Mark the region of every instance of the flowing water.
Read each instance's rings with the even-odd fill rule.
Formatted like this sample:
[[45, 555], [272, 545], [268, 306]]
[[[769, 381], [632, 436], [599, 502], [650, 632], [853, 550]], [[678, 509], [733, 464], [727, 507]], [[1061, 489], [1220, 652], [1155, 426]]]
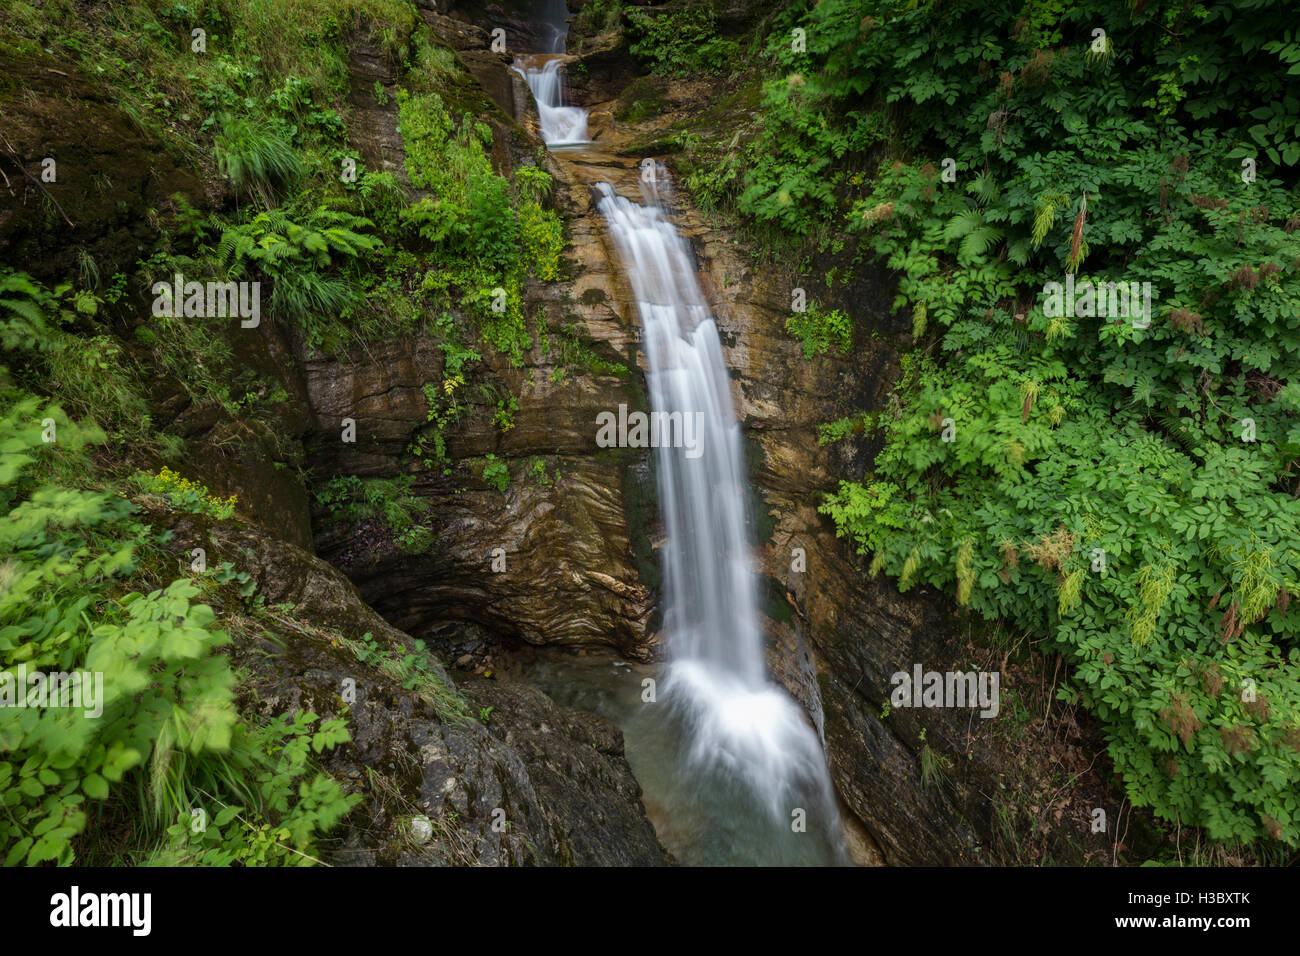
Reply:
[[567, 28], [567, 11], [564, 0], [537, 0], [534, 6], [534, 16], [543, 36], [544, 51], [517, 57], [511, 67], [523, 77], [533, 95], [538, 112], [540, 132], [545, 143], [550, 148], [585, 145], [588, 141], [587, 110], [566, 104], [563, 66]]
[[[669, 219], [658, 189], [668, 183], [663, 167], [650, 167], [654, 175], [642, 176], [641, 203], [621, 196], [609, 182], [596, 183], [597, 207], [605, 219], [640, 317], [651, 410], [673, 416], [664, 421], [697, 424], [694, 446], [661, 442], [655, 451], [658, 494], [667, 538], [661, 552], [664, 572], [664, 627], [671, 659], [658, 675], [655, 702], [628, 701], [625, 686], [611, 715], [624, 728], [628, 758], [645, 792], [647, 808], [661, 839], [684, 864], [821, 864], [845, 862], [838, 811], [818, 735], [799, 706], [767, 676], [748, 528], [741, 434], [731, 399], [729, 376], [714, 318], [696, 280], [692, 253]], [[565, 112], [558, 58], [518, 65], [535, 95], [547, 145], [586, 137], [586, 111], [580, 125]]]
[[581, 145], [588, 142], [587, 111], [579, 107], [565, 105], [563, 58], [552, 55], [533, 55], [516, 59], [513, 68], [523, 76], [534, 97], [538, 112], [540, 129], [543, 140], [550, 148]]

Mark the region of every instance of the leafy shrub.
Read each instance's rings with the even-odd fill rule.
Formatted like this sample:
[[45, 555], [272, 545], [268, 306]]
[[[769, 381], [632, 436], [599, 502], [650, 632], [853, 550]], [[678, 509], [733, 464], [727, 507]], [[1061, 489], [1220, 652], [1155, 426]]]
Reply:
[[400, 230], [402, 213], [408, 204], [405, 192], [393, 173], [368, 171], [356, 183], [356, 193], [360, 200], [363, 214], [376, 224], [377, 229], [382, 233], [394, 233]]
[[310, 346], [321, 345], [330, 321], [346, 315], [360, 304], [357, 276], [361, 259], [382, 249], [382, 240], [359, 231], [373, 227], [372, 221], [348, 213], [317, 207], [294, 219], [289, 211], [279, 209], [260, 213], [248, 222], [225, 229], [216, 250], [218, 261], [237, 277], [259, 272], [274, 280], [271, 306], [273, 313], [295, 321]]
[[519, 222], [512, 207], [508, 182], [503, 177], [493, 175], [475, 178], [469, 187], [466, 226], [463, 238], [468, 254], [487, 268], [507, 271], [518, 262], [520, 237]]
[[524, 165], [517, 168], [514, 173], [514, 182], [521, 195], [539, 203], [544, 199], [551, 195], [554, 187], [554, 181], [550, 174], [536, 165]]
[[150, 417], [137, 380], [122, 348], [109, 334], [82, 336], [66, 331], [66, 327], [93, 321], [104, 301], [99, 295], [64, 284], [50, 290], [24, 273], [0, 269], [0, 346], [20, 360], [13, 363], [15, 369], [23, 367], [24, 384], [35, 385], [56, 381], [62, 403], [79, 417], [93, 417], [104, 424], [113, 423], [136, 437], [148, 431]]
[[666, 74], [717, 73], [734, 60], [738, 44], [719, 35], [716, 16], [712, 4], [703, 4], [668, 13], [652, 12], [639, 7], [628, 8], [633, 40], [630, 47], [632, 53], [651, 59], [654, 72]]
[[509, 271], [518, 260], [518, 223], [511, 205], [508, 181], [494, 173], [483, 147], [490, 139], [490, 129], [465, 116], [457, 129], [437, 93], [413, 97], [401, 89], [398, 95], [401, 130], [407, 146], [408, 173], [414, 186], [434, 192], [410, 207], [406, 215], [421, 236], [431, 242], [443, 245], [450, 253], [492, 270]]
[[510, 477], [508, 466], [504, 461], [498, 460], [494, 454], [489, 453], [485, 458], [485, 462], [482, 473], [483, 480], [504, 494], [509, 487]]
[[[160, 830], [198, 807], [245, 798], [249, 815], [258, 825], [287, 827], [295, 850], [307, 852], [315, 833], [336, 821], [353, 804], [333, 781], [321, 776], [294, 788], [309, 770], [303, 760], [278, 770], [272, 789], [249, 795], [242, 784], [246, 773], [266, 764], [278, 734], [245, 726], [234, 709], [235, 674], [218, 651], [230, 638], [216, 627], [213, 609], [193, 602], [200, 592], [194, 582], [183, 578], [147, 595], [121, 588], [136, 570], [139, 550], [158, 546], [156, 533], [133, 516], [133, 506], [119, 495], [73, 489], [38, 478], [38, 458], [52, 453], [41, 439], [42, 417], [64, 417], [27, 396], [0, 411], [0, 445], [7, 451], [0, 467], [0, 505], [7, 511], [0, 537], [0, 653], [8, 666], [0, 680], [0, 693], [14, 695], [20, 671], [46, 675], [46, 688], [53, 687], [54, 675], [85, 674], [81, 701], [53, 700], [50, 706], [27, 705], [0, 707], [0, 850], [6, 864], [72, 863], [91, 808], [105, 800], [132, 819], [130, 852], [146, 855], [159, 848]], [[98, 437], [63, 419], [58, 454], [67, 454]], [[332, 723], [321, 746], [348, 739], [340, 723]], [[229, 840], [235, 850], [250, 846], [247, 829]]]
[[344, 795], [334, 781], [312, 770], [311, 757], [351, 739], [344, 719], [321, 720], [316, 730], [311, 727], [320, 718], [312, 712], [299, 712], [274, 719], [251, 734], [248, 747], [263, 757], [249, 766], [238, 768], [248, 804], [282, 811], [276, 822], [264, 822], [241, 803], [213, 799], [215, 812], [198, 827], [192, 812], [184, 807], [167, 831], [168, 843], [144, 860], [148, 865], [259, 866], [307, 866], [319, 862], [310, 852], [314, 833], [330, 831], [363, 797], [359, 794]]
[[[779, 113], [764, 142], [775, 158], [753, 170], [746, 208], [796, 231], [827, 215], [840, 216], [870, 252], [900, 274], [895, 309], [910, 309], [918, 336], [932, 323], [940, 338], [936, 358], [907, 357], [891, 411], [878, 417], [885, 445], [864, 482], [844, 482], [822, 509], [904, 590], [921, 583], [953, 589], [958, 605], [1047, 635], [1072, 668], [1061, 698], [1081, 701], [1099, 716], [1129, 799], [1166, 820], [1204, 827], [1212, 839], [1300, 841], [1300, 623], [1286, 610], [1300, 583], [1300, 512], [1290, 475], [1300, 463], [1300, 384], [1294, 381], [1300, 334], [1289, 318], [1300, 311], [1300, 218], [1289, 149], [1273, 138], [1273, 103], [1294, 123], [1300, 111], [1282, 92], [1279, 79], [1300, 55], [1273, 9], [1259, 5], [1247, 23], [1223, 4], [1138, 6], [1095, 0], [1025, 17], [1012, 8], [981, 7], [954, 18], [939, 5], [879, 3], [868, 18], [848, 0], [825, 0], [803, 15], [810, 45], [807, 56], [778, 55], [804, 78], [779, 95], [803, 97], [834, 118], [821, 129]], [[1076, 283], [1151, 282], [1151, 314], [1049, 314], [1044, 290], [1068, 276]], [[790, 216], [773, 184], [820, 142], [844, 144], [822, 179], [852, 188], [819, 192], [811, 219]], [[843, 165], [868, 143], [886, 104], [894, 104], [908, 124], [899, 141], [920, 155], [887, 160], [870, 184]], [[1236, 156], [1259, 151], [1258, 181], [1243, 183]], [[1106, 22], [1114, 43], [1094, 54], [1090, 29]], [[944, 180], [945, 157], [958, 178]]]
[[525, 202], [520, 209], [521, 236], [525, 258], [536, 277], [543, 282], [556, 281], [559, 277], [559, 258], [564, 247], [563, 228], [558, 214], [551, 210], [544, 209], [535, 202]]
[[591, 0], [582, 6], [573, 20], [573, 32], [581, 36], [591, 36], [615, 28], [618, 24], [622, 10], [622, 0]]
[[[407, 169], [413, 186], [432, 191], [405, 211], [405, 219], [434, 249], [439, 268], [428, 271], [421, 287], [443, 305], [458, 304], [478, 319], [484, 339], [521, 366], [524, 351], [532, 345], [522, 310], [522, 290], [526, 272], [525, 246], [508, 181], [494, 172], [483, 146], [491, 140], [491, 129], [467, 116], [456, 126], [437, 93], [415, 96], [399, 89], [398, 96], [401, 130], [407, 145]], [[558, 223], [539, 208], [529, 213], [528, 255], [537, 270], [558, 272]], [[520, 191], [538, 193], [550, 177], [521, 171]]]
[[792, 313], [785, 323], [786, 330], [800, 339], [805, 358], [810, 360], [815, 356], [824, 354], [833, 346], [839, 353], [846, 353], [851, 346], [852, 334], [852, 323], [848, 316], [839, 310], [825, 311], [812, 302], [805, 311]]
[[399, 549], [413, 553], [425, 550], [432, 541], [431, 531], [417, 520], [428, 508], [428, 501], [411, 494], [412, 476], [403, 476], [392, 479], [363, 479], [355, 475], [335, 476], [314, 494], [317, 504], [327, 509], [333, 521], [360, 522], [375, 519], [381, 520], [391, 533]]

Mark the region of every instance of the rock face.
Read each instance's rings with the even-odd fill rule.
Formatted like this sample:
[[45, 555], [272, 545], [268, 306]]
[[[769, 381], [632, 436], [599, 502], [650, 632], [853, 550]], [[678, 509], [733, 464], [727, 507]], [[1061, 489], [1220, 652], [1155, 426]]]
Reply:
[[[412, 491], [424, 504], [435, 544], [419, 553], [406, 553], [373, 525], [317, 521], [316, 551], [351, 575], [367, 601], [409, 632], [425, 637], [450, 622], [472, 622], [503, 637], [538, 644], [605, 643], [642, 660], [653, 654], [650, 556], [645, 514], [635, 543], [628, 525], [629, 502], [647, 502], [646, 455], [597, 448], [595, 420], [601, 410], [645, 405], [639, 381], [566, 364], [562, 342], [537, 344], [519, 369], [493, 350], [479, 345], [484, 364], [474, 381], [492, 383], [491, 391], [469, 387], [461, 415], [445, 432], [452, 474], [426, 469], [414, 472]], [[444, 355], [430, 336], [416, 333], [343, 356], [323, 356], [298, 346], [293, 365], [311, 421], [302, 437], [309, 466], [320, 482], [338, 474], [394, 479], [413, 468], [409, 447], [427, 421], [425, 385], [442, 383]], [[552, 330], [582, 322], [582, 339], [567, 338], [615, 363], [632, 349], [631, 321], [610, 308], [614, 290], [604, 251], [585, 220], [575, 227], [573, 258], [567, 263], [579, 301], [563, 286], [531, 287], [525, 311], [543, 315]], [[395, 127], [392, 104], [354, 116], [353, 136], [363, 144]], [[504, 493], [476, 476], [488, 454], [508, 465], [512, 480]], [[424, 16], [450, 42], [472, 27], [424, 10]], [[506, 431], [493, 421], [505, 389], [518, 401], [512, 424]], [[384, 151], [390, 162], [404, 163], [400, 140]], [[496, 159], [506, 173], [519, 156], [505, 149]], [[342, 420], [355, 421], [355, 442], [342, 441]], [[481, 72], [507, 73], [502, 63], [480, 59]]]
[[[222, 560], [232, 559], [254, 576], [267, 605], [295, 604], [293, 619], [278, 617], [277, 640], [237, 641], [233, 658], [251, 676], [241, 687], [244, 709], [270, 716], [307, 709], [327, 718], [346, 712], [352, 739], [324, 755], [324, 768], [367, 798], [345, 821], [332, 860], [343, 865], [663, 865], [667, 860], [643, 811], [640, 789], [624, 758], [621, 731], [597, 715], [560, 708], [541, 692], [525, 685], [470, 682], [457, 688], [434, 662], [429, 669], [451, 694], [463, 695], [465, 717], [459, 718], [348, 650], [349, 641], [370, 633], [379, 648], [399, 656], [412, 651], [413, 640], [384, 621], [362, 601], [355, 587], [327, 563], [238, 519], [206, 530], [187, 523], [177, 529], [177, 542], [185, 548], [200, 544]], [[341, 691], [353, 686], [356, 700], [344, 708]], [[427, 833], [421, 832], [420, 817], [428, 819]], [[485, 714], [487, 726], [473, 717]]]
[[0, 54], [0, 259], [43, 280], [60, 280], [80, 274], [109, 277], [146, 253], [156, 234], [150, 216], [171, 207], [171, 195], [179, 193], [194, 201], [201, 192], [199, 179], [161, 144], [143, 131], [71, 63], [39, 56], [21, 60]]

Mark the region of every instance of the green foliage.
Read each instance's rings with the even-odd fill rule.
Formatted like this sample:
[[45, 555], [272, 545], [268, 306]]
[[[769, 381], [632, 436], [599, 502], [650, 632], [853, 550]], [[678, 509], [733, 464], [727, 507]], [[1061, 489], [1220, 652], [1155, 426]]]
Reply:
[[550, 174], [538, 166], [534, 165], [524, 165], [515, 169], [514, 180], [516, 187], [523, 196], [530, 198], [536, 202], [540, 202], [551, 195], [554, 187], [554, 181]]
[[[88, 9], [66, 2], [38, 3], [18, 0], [6, 7], [6, 36], [75, 65], [104, 85], [125, 111], [155, 132], [176, 136], [191, 151], [203, 131], [219, 126], [217, 114], [248, 117], [253, 128], [272, 115], [293, 120], [279, 130], [300, 145], [302, 136], [341, 131], [339, 118], [328, 119], [317, 104], [329, 99], [340, 101], [347, 92], [346, 36], [365, 23], [381, 40], [387, 53], [400, 63], [417, 16], [410, 0], [238, 0], [216, 4], [161, 4], [144, 0], [110, 0]], [[203, 55], [191, 51], [191, 32], [198, 17], [206, 24], [208, 48]], [[232, 156], [250, 155], [237, 148], [251, 140], [232, 128], [229, 135]]]
[[[97, 317], [105, 302], [119, 298], [124, 277], [119, 276], [103, 296], [65, 284], [50, 290], [26, 274], [0, 268], [0, 345], [10, 357], [9, 370], [18, 376], [19, 383], [31, 388], [57, 382], [61, 402], [77, 416], [119, 426], [133, 436], [142, 437], [150, 424], [147, 406], [141, 395], [140, 386], [119, 343], [101, 330]], [[95, 334], [85, 336], [68, 331], [72, 326], [94, 324]]]
[[507, 270], [518, 258], [518, 222], [511, 207], [509, 183], [493, 171], [483, 145], [490, 140], [490, 130], [467, 115], [456, 127], [437, 93], [415, 96], [399, 89], [400, 128], [407, 148], [407, 167], [413, 187], [432, 191], [408, 210], [407, 219], [423, 238], [442, 247], [447, 253], [493, 271]]
[[144, 472], [138, 473], [134, 479], [137, 486], [146, 493], [165, 497], [173, 508], [187, 513], [207, 516], [216, 520], [223, 520], [233, 516], [237, 499], [232, 495], [224, 499], [209, 494], [205, 486], [185, 478], [164, 466], [156, 476]]
[[508, 466], [504, 461], [498, 460], [494, 454], [490, 453], [485, 456], [485, 462], [482, 473], [483, 480], [494, 487], [503, 494], [507, 491], [510, 481], [510, 476]]
[[216, 136], [213, 153], [219, 170], [228, 178], [237, 191], [258, 193], [267, 204], [273, 202], [275, 193], [296, 184], [303, 172], [298, 154], [280, 126], [268, 120], [242, 115], [227, 115], [220, 118], [221, 132]]
[[[185, 578], [148, 594], [120, 589], [136, 570], [139, 550], [157, 546], [157, 537], [121, 495], [73, 489], [38, 477], [38, 458], [51, 453], [42, 440], [42, 418], [64, 416], [28, 397], [9, 403], [0, 415], [0, 446], [5, 452], [0, 474], [0, 506], [8, 513], [0, 534], [0, 653], [7, 665], [0, 682], [7, 706], [0, 707], [0, 849], [6, 864], [74, 863], [76, 841], [101, 802], [120, 804], [137, 820], [131, 850], [146, 854], [158, 848], [157, 831], [188, 808], [245, 795], [241, 780], [269, 758], [277, 734], [246, 727], [234, 709], [235, 674], [218, 650], [229, 641], [208, 605], [193, 603], [200, 589]], [[318, 776], [308, 791], [290, 786], [307, 771], [303, 760], [280, 770], [277, 800], [252, 799], [250, 811], [268, 826], [287, 826], [299, 852], [350, 806], [336, 783]], [[15, 706], [19, 675], [45, 674], [45, 690], [74, 673], [81, 677], [80, 697], [33, 698], [30, 685], [23, 706]], [[63, 418], [59, 455], [99, 438]], [[336, 722], [321, 746], [348, 739]], [[232, 841], [234, 851], [248, 848], [247, 836]]]
[[[859, 137], [873, 124], [861, 104], [898, 104], [910, 130], [899, 139], [920, 156], [884, 162], [868, 190], [821, 193], [815, 217], [841, 214], [866, 247], [900, 275], [895, 309], [911, 308], [918, 337], [931, 322], [941, 334], [936, 358], [908, 357], [891, 413], [879, 418], [885, 444], [865, 482], [845, 482], [822, 508], [903, 590], [918, 584], [954, 588], [957, 600], [985, 618], [1045, 632], [1072, 667], [1063, 699], [1080, 700], [1099, 717], [1130, 800], [1166, 820], [1204, 827], [1213, 840], [1300, 842], [1300, 624], [1285, 610], [1300, 584], [1300, 512], [1290, 475], [1300, 463], [1300, 384], [1293, 380], [1300, 348], [1300, 250], [1294, 160], [1277, 135], [1300, 119], [1300, 106], [1282, 90], [1295, 50], [1280, 10], [1255, 2], [1245, 17], [1224, 3], [1129, 5], [1111, 1], [971, 9], [954, 18], [938, 4], [878, 3], [867, 18], [848, 0], [824, 0], [804, 16], [810, 45], [805, 67], [829, 136]], [[1052, 314], [1046, 283], [1150, 282], [1152, 314]], [[784, 122], [764, 140], [783, 163], [806, 138]], [[752, 194], [751, 214], [780, 218], [767, 189]], [[1113, 43], [1093, 53], [1090, 29], [1105, 23]], [[1257, 157], [1259, 179], [1243, 183], [1239, 157]], [[941, 176], [944, 158], [954, 160], [955, 182]]]
[[851, 346], [852, 336], [852, 324], [850, 318], [840, 310], [823, 310], [815, 303], [810, 303], [805, 311], [792, 313], [785, 323], [786, 330], [800, 339], [805, 358], [810, 360], [815, 356], [824, 354], [832, 347], [841, 354], [846, 353]]
[[465, 406], [459, 400], [467, 381], [466, 365], [482, 360], [480, 355], [462, 345], [456, 334], [450, 315], [444, 313], [436, 323], [436, 327], [442, 338], [438, 345], [444, 356], [443, 380], [440, 384], [426, 383], [423, 389], [427, 404], [426, 425], [407, 449], [427, 468], [441, 468], [445, 474], [450, 474], [450, 463], [447, 456], [445, 429], [460, 418]]
[[403, 687], [415, 691], [432, 705], [440, 720], [450, 724], [464, 724], [469, 722], [468, 709], [465, 701], [449, 687], [441, 670], [430, 665], [424, 641], [416, 640], [411, 650], [386, 646], [367, 632], [358, 639], [341, 637], [339, 643], [353, 654], [363, 664], [374, 667], [391, 678], [400, 682]]
[[[459, 302], [468, 309], [469, 314], [478, 318], [483, 338], [499, 352], [509, 356], [514, 367], [522, 367], [525, 353], [533, 344], [522, 312], [523, 298], [523, 279], [519, 272], [514, 272], [504, 284], [488, 288], [486, 284], [469, 286]], [[471, 281], [476, 278], [480, 283], [485, 276], [471, 274]]]
[[[437, 132], [414, 148], [440, 173], [465, 174], [459, 185], [432, 177], [413, 186], [436, 199], [449, 192], [462, 213], [443, 239], [429, 239], [408, 215], [408, 190], [390, 173], [361, 170], [355, 183], [340, 179], [340, 164], [355, 157], [345, 133], [348, 37], [361, 29], [379, 38], [392, 65], [405, 64], [416, 12], [409, 0], [240, 0], [197, 8], [117, 0], [88, 6], [18, 2], [5, 9], [5, 48], [52, 55], [91, 77], [129, 122], [154, 133], [185, 163], [229, 178], [237, 201], [233, 215], [193, 208], [182, 196], [148, 214], [156, 245], [142, 246], [134, 275], [107, 274], [98, 248], [76, 255], [79, 283], [50, 288], [0, 268], [0, 403], [0, 512], [9, 515], [0, 539], [0, 661], [4, 667], [101, 667], [108, 693], [103, 717], [85, 720], [79, 711], [0, 708], [0, 858], [21, 862], [253, 865], [315, 862], [312, 843], [356, 801], [312, 767], [317, 753], [348, 738], [342, 722], [304, 713], [257, 725], [236, 716], [233, 694], [236, 676], [220, 652], [228, 637], [207, 603], [241, 607], [228, 625], [239, 633], [247, 615], [266, 615], [251, 576], [226, 563], [204, 575], [171, 583], [159, 570], [174, 564], [153, 529], [126, 503], [128, 493], [155, 515], [168, 508], [221, 521], [235, 504], [156, 465], [152, 452], [176, 453], [180, 439], [155, 432], [144, 397], [159, 384], [245, 421], [288, 396], [257, 381], [234, 358], [231, 322], [198, 316], [150, 316], [122, 296], [178, 272], [199, 281], [221, 275], [261, 282], [266, 313], [296, 325], [309, 345], [331, 348], [366, 337], [408, 332], [428, 316], [455, 314], [518, 362], [531, 343], [522, 309], [526, 272], [554, 280], [563, 243], [557, 216], [543, 207], [554, 185], [540, 168], [506, 180], [491, 171], [489, 127], [466, 118], [448, 143]], [[432, 539], [408, 478], [338, 490], [337, 508], [377, 516], [405, 551], [425, 550]], [[421, 647], [411, 654], [387, 652], [374, 662], [454, 720], [466, 713]], [[419, 41], [411, 79], [443, 89], [459, 114], [467, 75], [452, 50]], [[95, 459], [125, 475], [147, 463], [134, 482], [111, 483], [88, 453], [104, 432], [26, 396], [25, 390], [53, 394], [76, 419], [93, 415], [115, 438]], [[448, 333], [442, 339], [447, 378], [463, 385], [477, 355]], [[196, 11], [205, 18], [209, 47], [202, 56], [188, 49]], [[500, 427], [509, 427], [517, 401], [507, 395], [496, 408]], [[39, 440], [48, 418], [58, 442]], [[195, 827], [195, 808], [205, 811], [207, 827]], [[213, 440], [230, 440], [220, 418]]]
[[316, 503], [327, 510], [331, 520], [355, 523], [378, 519], [387, 527], [399, 549], [411, 553], [424, 552], [432, 542], [432, 533], [418, 520], [428, 509], [428, 501], [412, 494], [413, 477], [408, 475], [392, 479], [363, 479], [354, 475], [333, 477], [315, 492]]
[[819, 426], [818, 443], [823, 445], [842, 440], [850, 435], [859, 433], [869, 430], [875, 422], [875, 416], [869, 413], [861, 412], [856, 414]]
[[356, 278], [367, 256], [383, 248], [381, 240], [360, 231], [374, 226], [369, 220], [340, 211], [314, 207], [298, 218], [281, 209], [262, 212], [244, 224], [232, 226], [224, 231], [215, 252], [218, 259], [234, 278], [261, 274], [273, 280], [271, 306], [273, 313], [295, 321], [309, 345], [320, 346], [331, 317], [346, 316], [361, 303]]
[[558, 468], [553, 476], [548, 473], [545, 460], [540, 457], [535, 457], [530, 461], [529, 472], [537, 486], [543, 488], [551, 487], [560, 480], [561, 476]]
[[368, 171], [359, 177], [356, 186], [356, 194], [359, 201], [362, 214], [375, 223], [378, 233], [389, 235], [397, 233], [401, 226], [401, 216], [407, 205], [405, 191], [393, 173]]
[[541, 281], [550, 282], [560, 278], [559, 263], [560, 254], [565, 245], [562, 224], [557, 213], [543, 208], [535, 202], [525, 202], [520, 209], [521, 240], [523, 244], [525, 258], [534, 275]]
[[541, 343], [546, 354], [554, 357], [555, 367], [551, 374], [551, 381], [562, 384], [569, 380], [569, 374], [573, 370], [592, 375], [611, 375], [626, 378], [631, 372], [624, 363], [607, 361], [595, 351], [584, 337], [580, 326], [575, 322], [569, 322], [557, 330], [549, 326], [544, 315], [539, 321]]
[[496, 407], [493, 417], [493, 423], [502, 433], [507, 432], [515, 426], [515, 416], [519, 409], [518, 399], [514, 394], [507, 391], [504, 396], [496, 399]]
[[720, 37], [717, 26], [717, 16], [712, 2], [693, 5], [671, 12], [653, 12], [640, 7], [628, 8], [632, 40], [631, 52], [651, 60], [654, 72], [664, 74], [718, 73], [734, 60], [737, 49], [736, 41]]
[[[421, 289], [446, 305], [454, 301], [478, 319], [483, 339], [508, 356], [516, 366], [522, 365], [524, 352], [533, 345], [522, 311], [522, 293], [527, 261], [542, 280], [558, 278], [558, 255], [562, 245], [559, 219], [528, 199], [518, 213], [514, 207], [509, 181], [495, 173], [483, 146], [491, 141], [491, 128], [467, 115], [457, 127], [437, 93], [413, 96], [403, 89], [397, 93], [401, 130], [407, 146], [407, 171], [414, 186], [431, 192], [406, 210], [405, 221], [434, 248], [439, 268], [427, 272]], [[521, 172], [520, 191], [536, 196], [549, 187], [543, 175]], [[521, 233], [521, 211], [529, 232]]]
[[321, 720], [317, 729], [311, 729], [319, 716], [310, 712], [298, 712], [291, 716], [280, 716], [252, 733], [248, 745], [263, 758], [245, 771], [244, 787], [255, 805], [276, 811], [276, 822], [264, 822], [247, 807], [201, 793], [214, 810], [209, 819], [206, 809], [197, 820], [193, 812], [182, 806], [174, 824], [167, 829], [168, 843], [145, 860], [146, 865], [163, 866], [197, 865], [210, 866], [305, 866], [320, 862], [310, 854], [313, 834], [330, 830], [362, 799], [361, 794], [345, 794], [329, 776], [313, 771], [312, 756], [351, 740], [343, 718]]
[[573, 20], [572, 32], [582, 37], [593, 36], [617, 27], [623, 8], [623, 0], [591, 0], [582, 6]]

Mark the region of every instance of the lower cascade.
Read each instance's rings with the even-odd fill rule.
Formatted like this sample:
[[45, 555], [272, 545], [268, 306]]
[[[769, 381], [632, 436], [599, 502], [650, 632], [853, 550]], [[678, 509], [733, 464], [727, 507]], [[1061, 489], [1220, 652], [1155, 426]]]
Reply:
[[729, 378], [715, 321], [696, 281], [690, 249], [666, 217], [653, 186], [644, 206], [617, 195], [609, 183], [600, 183], [598, 208], [605, 218], [638, 307], [649, 368], [647, 377], [652, 410], [664, 421], [699, 421], [695, 452], [670, 439], [657, 442], [657, 484], [667, 539], [663, 548], [665, 625], [671, 657], [655, 702], [638, 707], [628, 728], [629, 756], [651, 803], [657, 804], [660, 835], [684, 863], [817, 864], [845, 862], [837, 807], [818, 736], [797, 704], [766, 676], [755, 578], [750, 565], [741, 438], [730, 395]]

